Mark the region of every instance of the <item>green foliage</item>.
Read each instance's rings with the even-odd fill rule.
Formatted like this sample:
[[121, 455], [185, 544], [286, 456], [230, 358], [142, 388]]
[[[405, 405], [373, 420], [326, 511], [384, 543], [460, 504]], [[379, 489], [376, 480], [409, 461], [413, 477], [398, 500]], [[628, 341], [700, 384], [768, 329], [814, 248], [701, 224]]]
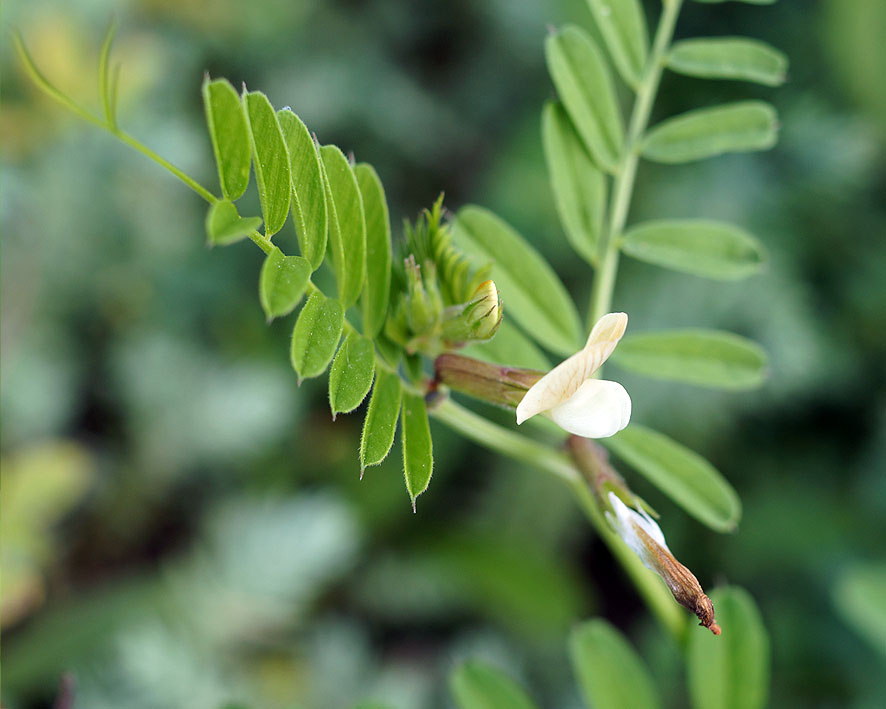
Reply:
[[233, 201], [240, 198], [248, 186], [251, 161], [251, 153], [249, 129], [239, 96], [231, 84], [226, 79], [210, 80], [207, 76], [202, 87], [204, 108], [208, 129], [216, 161], [222, 193], [225, 199]]
[[545, 104], [542, 114], [542, 137], [548, 171], [557, 212], [569, 242], [578, 254], [591, 264], [596, 264], [598, 259], [597, 251], [603, 225], [606, 195], [606, 183], [602, 173], [595, 166], [561, 103], [556, 101], [550, 101]]
[[428, 487], [433, 469], [432, 443], [426, 404], [423, 396], [415, 394], [408, 390], [404, 390], [402, 396], [401, 438], [406, 486], [414, 508], [416, 499]]
[[870, 644], [886, 658], [886, 564], [882, 563], [859, 563], [844, 570], [839, 576], [833, 588], [833, 596], [835, 607], [845, 621], [860, 635], [868, 640]]
[[545, 47], [549, 71], [565, 108], [595, 161], [600, 167], [610, 172], [615, 171], [624, 143], [624, 132], [609, 68], [602, 54], [593, 39], [583, 30], [575, 26], [569, 26], [548, 37]]
[[704, 330], [673, 330], [653, 333], [628, 334], [621, 342], [614, 355], [614, 361], [621, 367], [650, 377], [684, 382], [707, 387], [736, 390], [752, 389], [761, 385], [764, 381], [767, 363], [766, 354], [759, 346], [745, 338], [727, 332]]
[[207, 213], [205, 225], [209, 245], [227, 245], [244, 239], [261, 226], [262, 220], [258, 217], [240, 217], [236, 206], [228, 200], [221, 200], [211, 205]]
[[276, 113], [281, 128], [290, 159], [292, 215], [301, 252], [310, 264], [312, 271], [318, 269], [324, 259], [327, 242], [328, 216], [323, 175], [317, 146], [301, 119], [290, 110], [282, 109]]
[[266, 96], [260, 92], [243, 93], [242, 99], [246, 121], [248, 126], [254, 169], [265, 226], [265, 236], [269, 238], [280, 230], [286, 220], [290, 208], [291, 188], [291, 177], [289, 155], [281, 128], [274, 110]]
[[372, 338], [378, 335], [384, 324], [390, 295], [391, 277], [391, 231], [388, 207], [383, 187], [379, 178], [372, 166], [366, 163], [359, 163], [354, 168], [363, 203], [366, 226], [366, 281], [362, 302], [363, 331], [366, 336]]
[[765, 250], [756, 238], [736, 226], [709, 220], [681, 220], [671, 219], [641, 223], [629, 229], [622, 237], [621, 248], [627, 254], [642, 261], [679, 271], [719, 280], [735, 280], [750, 276], [760, 271], [766, 261]]
[[614, 63], [625, 82], [636, 89], [641, 80], [647, 59], [648, 34], [644, 15], [639, 0], [622, 0], [618, 2], [603, 0], [586, 0], [594, 17], [595, 23], [602, 35]]
[[548, 349], [563, 354], [575, 352], [580, 340], [580, 324], [577, 312], [566, 290], [553, 270], [537, 251], [506, 223], [487, 210], [474, 206], [466, 206], [459, 211], [452, 230], [455, 243], [479, 265], [491, 264], [491, 276], [502, 292], [507, 293], [507, 310], [527, 334]]
[[661, 433], [636, 424], [631, 424], [622, 431], [601, 442], [618, 457], [646, 478], [694, 517], [712, 529], [723, 532], [732, 531], [738, 523], [741, 513], [740, 501], [734, 489], [711, 464], [699, 455]]
[[535, 705], [518, 684], [502, 671], [490, 665], [476, 661], [469, 661], [458, 667], [450, 676], [450, 685], [452, 693], [460, 709], [533, 709]]
[[318, 376], [324, 372], [332, 359], [341, 336], [344, 320], [344, 312], [340, 301], [325, 296], [317, 290], [310, 297], [298, 317], [293, 333], [291, 344], [291, 363], [300, 380]]
[[771, 105], [760, 101], [745, 101], [721, 106], [694, 110], [666, 120], [654, 127], [646, 138], [642, 147], [643, 156], [653, 161], [665, 163], [681, 163], [713, 157], [726, 153], [765, 150], [771, 148], [776, 142], [778, 125], [775, 110]]
[[329, 145], [320, 147], [320, 153], [325, 172], [329, 210], [329, 248], [336, 278], [339, 298], [345, 310], [356, 302], [363, 287], [366, 271], [366, 230], [361, 193], [352, 169], [347, 159], [338, 147]]
[[304, 294], [310, 279], [311, 265], [307, 260], [299, 256], [285, 256], [276, 246], [267, 256], [260, 272], [259, 285], [259, 299], [268, 321], [288, 314], [296, 307]]
[[671, 70], [685, 75], [716, 79], [729, 79], [753, 81], [768, 86], [776, 86], [785, 82], [788, 63], [788, 59], [782, 52], [761, 41], [738, 37], [726, 37], [724, 38], [699, 38], [683, 40], [673, 44], [667, 59], [667, 65]]
[[501, 324], [495, 337], [489, 341], [472, 344], [464, 350], [464, 354], [481, 360], [503, 365], [542, 370], [550, 369], [550, 362], [543, 352], [513, 324], [506, 318]]
[[333, 418], [339, 413], [347, 413], [357, 408], [369, 392], [372, 384], [375, 367], [375, 355], [372, 340], [352, 332], [344, 340], [332, 364], [329, 379], [329, 400]]
[[759, 612], [751, 596], [743, 589], [736, 587], [724, 587], [714, 591], [711, 595], [723, 633], [718, 637], [704, 633], [691, 633], [689, 637], [688, 660], [688, 681], [694, 709], [758, 709], [766, 705], [769, 681], [769, 640]]
[[360, 453], [361, 476], [366, 467], [379, 464], [386, 458], [393, 444], [396, 431], [396, 426], [401, 407], [402, 384], [399, 376], [383, 367], [378, 367], [375, 382], [362, 431]]
[[572, 631], [569, 644], [572, 666], [580, 684], [586, 705], [595, 709], [654, 709], [660, 706], [658, 696], [648, 671], [640, 658], [619, 631], [605, 621], [597, 619], [583, 623]]

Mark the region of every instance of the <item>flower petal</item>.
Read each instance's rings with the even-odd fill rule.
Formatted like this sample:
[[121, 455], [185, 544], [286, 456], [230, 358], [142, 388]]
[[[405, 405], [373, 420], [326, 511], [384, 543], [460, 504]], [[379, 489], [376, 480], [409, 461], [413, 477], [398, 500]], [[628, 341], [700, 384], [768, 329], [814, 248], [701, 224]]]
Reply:
[[571, 397], [551, 410], [551, 416], [558, 425], [569, 433], [589, 438], [604, 438], [612, 435], [623, 429], [629, 423], [631, 411], [631, 398], [620, 383], [604, 380], [589, 379], [583, 383]]
[[589, 379], [610, 355], [623, 335], [627, 324], [627, 315], [623, 313], [611, 313], [602, 317], [593, 328], [584, 348], [554, 368], [531, 387], [519, 404], [516, 411], [518, 424], [535, 415], [551, 409], [565, 402], [576, 393], [585, 381]]

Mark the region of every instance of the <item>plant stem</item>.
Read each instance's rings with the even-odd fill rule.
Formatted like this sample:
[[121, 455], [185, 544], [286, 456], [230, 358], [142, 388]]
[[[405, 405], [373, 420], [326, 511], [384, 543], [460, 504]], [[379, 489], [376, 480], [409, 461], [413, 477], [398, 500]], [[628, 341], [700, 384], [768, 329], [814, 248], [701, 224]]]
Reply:
[[599, 266], [593, 282], [588, 318], [588, 328], [610, 310], [619, 261], [619, 239], [626, 223], [635, 183], [640, 143], [647, 126], [656, 94], [659, 86], [665, 57], [673, 35], [675, 25], [683, 0], [665, 0], [653, 44], [642, 79], [638, 87], [622, 155], [614, 181], [606, 227], [599, 245]]
[[581, 474], [565, 454], [508, 429], [502, 427], [446, 398], [429, 413], [453, 430], [476, 443], [521, 462], [528, 463], [556, 477], [570, 487], [581, 509], [601, 538], [622, 566], [653, 614], [678, 643], [682, 642], [687, 626], [684, 616], [665, 586], [655, 574], [644, 567], [641, 561], [611, 529], [599, 510], [591, 492]]
[[114, 128], [102, 122], [101, 126], [120, 140], [159, 165], [176, 177], [193, 191], [210, 204], [218, 203], [219, 199], [207, 189], [181, 170], [127, 133], [119, 129]]

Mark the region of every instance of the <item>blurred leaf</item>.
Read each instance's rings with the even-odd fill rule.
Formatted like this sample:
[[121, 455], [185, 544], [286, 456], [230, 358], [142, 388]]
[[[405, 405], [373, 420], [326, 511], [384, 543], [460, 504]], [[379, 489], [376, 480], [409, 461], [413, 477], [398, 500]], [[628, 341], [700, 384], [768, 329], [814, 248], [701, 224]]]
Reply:
[[389, 213], [385, 195], [380, 179], [372, 166], [366, 163], [360, 163], [353, 167], [363, 201], [366, 225], [366, 280], [362, 303], [363, 323], [363, 333], [368, 337], [373, 338], [380, 332], [386, 317], [390, 291], [391, 269], [391, 231]]
[[706, 78], [747, 80], [770, 86], [776, 86], [785, 82], [788, 60], [784, 53], [761, 41], [739, 37], [717, 38], [696, 38], [679, 41], [673, 44], [667, 59], [668, 68], [681, 74]]
[[722, 632], [720, 636], [698, 631], [689, 633], [688, 663], [688, 683], [694, 709], [756, 709], [765, 706], [769, 682], [769, 643], [767, 633], [753, 599], [745, 590], [737, 587], [723, 587], [710, 594]]
[[[763, 5], [774, 4], [777, 0], [736, 0], [750, 4]], [[696, 2], [708, 4], [712, 4], [726, 2], [730, 0], [695, 0]]]
[[695, 275], [721, 280], [735, 280], [747, 277], [760, 271], [766, 260], [765, 250], [756, 238], [734, 225], [710, 220], [694, 219], [664, 219], [639, 224], [629, 229], [622, 237], [621, 247], [624, 252], [633, 257], [646, 262]]
[[322, 170], [317, 146], [301, 119], [289, 109], [282, 109], [276, 114], [289, 152], [292, 187], [292, 214], [302, 256], [308, 260], [312, 271], [320, 267], [325, 256], [328, 224], [328, 214]]
[[231, 84], [225, 78], [211, 81], [207, 77], [202, 87], [205, 115], [215, 157], [223, 196], [229, 200], [235, 200], [242, 196], [248, 186], [251, 155], [249, 129], [239, 96]]
[[317, 290], [310, 297], [299, 315], [294, 328], [291, 346], [291, 361], [300, 381], [305, 378], [316, 377], [324, 372], [334, 354], [341, 335], [344, 319], [344, 314], [341, 303], [335, 299], [328, 298]]
[[321, 146], [320, 152], [327, 178], [330, 214], [329, 238], [339, 297], [345, 310], [355, 303], [362, 289], [366, 271], [366, 230], [361, 193], [355, 175], [347, 159], [338, 147], [331, 145]]
[[653, 378], [680, 381], [707, 387], [737, 390], [757, 388], [765, 379], [767, 361], [766, 354], [759, 345], [745, 338], [724, 331], [689, 329], [626, 335], [614, 352], [614, 361], [622, 368]]
[[586, 705], [595, 709], [643, 709], [660, 707], [660, 703], [650, 675], [641, 659], [620, 632], [608, 623], [600, 619], [594, 619], [577, 626], [570, 635], [570, 656], [574, 671], [579, 681]]
[[886, 656], [886, 563], [859, 563], [847, 569], [841, 574], [833, 588], [833, 599], [837, 611], [847, 623], [877, 649]]
[[222, 200], [212, 205], [208, 211], [205, 224], [208, 240], [211, 245], [227, 245], [238, 241], [246, 237], [261, 226], [262, 220], [258, 217], [240, 217], [236, 207], [231, 201]]
[[290, 160], [282, 131], [273, 108], [265, 95], [260, 92], [247, 92], [242, 97], [246, 117], [250, 132], [250, 141], [253, 158], [253, 163], [265, 226], [265, 235], [270, 237], [281, 229], [288, 215], [292, 190], [291, 185]]
[[50, 440], [31, 445], [2, 458], [2, 494], [0, 498], [0, 605], [2, 609], [2, 625], [6, 626], [24, 617], [44, 600], [44, 567], [55, 559], [57, 542], [52, 528], [82, 500], [93, 480], [93, 462], [86, 449], [74, 442]]
[[333, 361], [329, 378], [329, 397], [333, 420], [338, 413], [347, 413], [358, 407], [368, 393], [372, 385], [375, 368], [375, 353], [372, 340], [352, 332], [346, 337]]
[[559, 636], [588, 608], [588, 592], [568, 566], [551, 555], [549, 549], [536, 544], [530, 533], [528, 540], [513, 533], [504, 535], [494, 532], [472, 529], [448, 533], [422, 546], [417, 553], [428, 565], [428, 575], [452, 579], [449, 583], [465, 604], [501, 624], [532, 637]]
[[740, 501], [734, 489], [710, 463], [699, 455], [661, 433], [636, 424], [632, 424], [613, 436], [599, 441], [607, 448], [651, 482], [694, 517], [714, 530], [725, 532], [735, 529], [741, 514]]
[[506, 316], [502, 321], [496, 334], [491, 340], [470, 345], [462, 350], [463, 354], [485, 361], [515, 367], [522, 367], [547, 371], [550, 367], [550, 363], [547, 358], [536, 345], [508, 320]]
[[570, 25], [547, 38], [545, 47], [548, 69], [560, 97], [573, 123], [597, 164], [608, 171], [613, 173], [620, 157], [624, 136], [622, 123], [612, 81], [606, 61], [597, 46], [583, 29]]
[[381, 463], [388, 454], [392, 446], [396, 430], [396, 426], [401, 406], [401, 381], [399, 376], [383, 367], [378, 367], [376, 378], [362, 431], [360, 448], [361, 476], [366, 467]]
[[556, 101], [550, 101], [545, 104], [542, 115], [542, 135], [546, 161], [557, 212], [570, 243], [577, 253], [590, 263], [597, 263], [597, 244], [601, 233], [605, 209], [606, 185], [603, 174], [596, 168], [561, 103]]
[[642, 155], [650, 160], [665, 163], [682, 163], [716, 156], [725, 153], [764, 150], [771, 148], [776, 143], [778, 126], [775, 109], [769, 104], [759, 101], [745, 101], [708, 108], [693, 110], [668, 119], [653, 127], [642, 144]]
[[589, 6], [614, 63], [625, 82], [635, 89], [640, 82], [647, 61], [648, 35], [644, 14], [638, 0], [587, 0]]
[[578, 349], [581, 329], [579, 318], [572, 300], [553, 270], [540, 254], [508, 225], [488, 210], [475, 206], [468, 206], [461, 209], [453, 226], [453, 240], [479, 266], [492, 262], [491, 275], [497, 286], [508, 313], [537, 341], [545, 347], [561, 354], [570, 354]]
[[425, 400], [423, 396], [404, 390], [402, 398], [401, 439], [403, 451], [404, 472], [407, 490], [410, 496], [414, 511], [416, 498], [427, 489], [432, 475], [433, 465], [432, 443]]
[[450, 688], [460, 709], [532, 709], [535, 705], [519, 685], [507, 675], [493, 666], [477, 661], [468, 661], [459, 666], [450, 676]]
[[278, 248], [274, 247], [265, 260], [260, 273], [259, 284], [259, 295], [261, 304], [268, 321], [291, 312], [301, 299], [307, 287], [311, 273], [311, 265], [307, 260], [299, 256], [286, 256]]

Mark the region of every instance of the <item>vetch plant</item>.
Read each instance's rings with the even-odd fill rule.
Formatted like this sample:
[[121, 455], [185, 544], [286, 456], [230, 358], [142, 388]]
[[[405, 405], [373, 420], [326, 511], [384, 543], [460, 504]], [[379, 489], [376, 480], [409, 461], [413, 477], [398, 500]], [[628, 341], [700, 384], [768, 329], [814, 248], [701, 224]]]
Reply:
[[[628, 223], [639, 162], [682, 163], [734, 152], [764, 150], [776, 143], [776, 110], [762, 101], [746, 101], [691, 110], [649, 126], [663, 70], [699, 77], [749, 81], [771, 86], [784, 81], [787, 61], [780, 52], [756, 40], [731, 37], [672, 40], [683, 0], [664, 0], [651, 45], [639, 0], [587, 0], [604, 47], [574, 24], [551, 32], [544, 53], [558, 98], [543, 105], [541, 135], [555, 205], [567, 240], [592, 273], [591, 298], [583, 317], [552, 267], [513, 227], [483, 207], [468, 205], [449, 216], [440, 199], [405, 228], [395, 247], [384, 186], [373, 168], [320, 141], [290, 108], [275, 109], [263, 92], [236, 89], [228, 80], [205, 77], [202, 89], [207, 128], [218, 171], [219, 194], [202, 185], [120, 128], [116, 110], [118, 69], [111, 69], [112, 26], [102, 45], [98, 67], [102, 115], [94, 115], [43, 76], [18, 37], [16, 50], [33, 81], [53, 99], [162, 166], [207, 202], [206, 237], [213, 247], [249, 240], [267, 255], [258, 277], [259, 304], [268, 322], [298, 312], [293, 325], [289, 356], [298, 381], [328, 373], [330, 414], [350, 413], [368, 399], [359, 450], [360, 475], [386, 458], [399, 431], [406, 488], [413, 506], [430, 484], [434, 464], [429, 416], [475, 442], [551, 474], [565, 483], [662, 625], [678, 639], [685, 639], [686, 623], [667, 593], [695, 613], [702, 625], [719, 634], [713, 606], [695, 577], [673, 557], [651, 507], [635, 495], [609, 460], [607, 451], [708, 527], [721, 532], [736, 528], [741, 506], [734, 489], [711, 464], [670, 437], [630, 421], [631, 399], [620, 383], [599, 378], [606, 359], [633, 373], [701, 386], [737, 390], [759, 386], [765, 377], [766, 356], [758, 345], [731, 333], [697, 329], [626, 334], [628, 315], [611, 310], [621, 254], [666, 268], [716, 280], [738, 280], [760, 272], [767, 255], [758, 240], [738, 226], [690, 218]], [[500, 425], [452, 399], [453, 392], [512, 409], [521, 428]], [[241, 214], [238, 205], [253, 176], [262, 214]], [[571, 435], [566, 439], [535, 436], [547, 416]], [[617, 76], [634, 98], [628, 115], [624, 115], [615, 88]], [[299, 253], [286, 253], [277, 236], [294, 230]], [[321, 289], [314, 275], [323, 268], [333, 275], [335, 290]], [[723, 633], [742, 633], [741, 623], [723, 624]], [[551, 369], [549, 354], [566, 359]]]

